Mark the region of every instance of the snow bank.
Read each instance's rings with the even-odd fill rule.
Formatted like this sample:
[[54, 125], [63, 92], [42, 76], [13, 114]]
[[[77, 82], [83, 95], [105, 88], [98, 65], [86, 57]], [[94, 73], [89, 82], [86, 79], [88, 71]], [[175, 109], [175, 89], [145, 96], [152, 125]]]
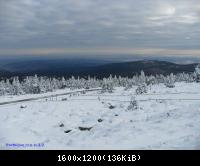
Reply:
[[[161, 84], [149, 87], [147, 94], [136, 95], [136, 100], [138, 100], [138, 110], [127, 110], [131, 96], [135, 94], [136, 86], [126, 91], [119, 87], [115, 89], [113, 93], [87, 92], [89, 93], [71, 96], [67, 95], [61, 96], [54, 100], [48, 99], [43, 99], [39, 100], [0, 106], [0, 149], [200, 149], [200, 100], [193, 100], [183, 101], [180, 99], [200, 99], [200, 84], [194, 83], [176, 83], [174, 88], [167, 88]], [[13, 100], [6, 97], [0, 101]], [[29, 96], [20, 96], [17, 98], [25, 98]], [[61, 91], [55, 93], [63, 93], [62, 89]], [[21, 109], [21, 105], [26, 106]], [[113, 105], [112, 109], [108, 106]], [[64, 98], [68, 100], [61, 100]]]

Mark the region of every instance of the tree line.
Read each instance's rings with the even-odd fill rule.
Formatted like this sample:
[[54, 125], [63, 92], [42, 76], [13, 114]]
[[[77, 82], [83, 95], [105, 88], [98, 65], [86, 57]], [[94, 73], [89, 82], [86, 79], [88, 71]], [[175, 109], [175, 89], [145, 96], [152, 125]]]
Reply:
[[138, 86], [138, 93], [145, 91], [146, 86], [156, 84], [164, 83], [167, 87], [172, 88], [176, 85], [173, 84], [176, 82], [200, 82], [200, 65], [198, 65], [193, 73], [180, 73], [175, 75], [172, 73], [169, 75], [165, 76], [161, 74], [153, 76], [154, 75], [146, 76], [142, 70], [140, 75], [135, 75], [131, 78], [118, 76], [120, 77], [110, 75], [108, 78], [98, 79], [94, 77], [82, 78], [72, 76], [71, 78], [67, 79], [65, 77], [59, 78], [43, 77], [45, 76], [38, 77], [37, 75], [33, 76], [28, 76], [21, 80], [17, 76], [9, 79], [2, 79], [0, 82], [0, 96], [9, 95], [35, 94], [37, 94], [55, 91], [55, 90], [68, 88], [72, 90], [77, 89], [86, 89], [102, 87], [102, 92], [107, 92], [105, 91], [112, 92], [115, 87], [123, 87], [126, 91], [134, 86]]

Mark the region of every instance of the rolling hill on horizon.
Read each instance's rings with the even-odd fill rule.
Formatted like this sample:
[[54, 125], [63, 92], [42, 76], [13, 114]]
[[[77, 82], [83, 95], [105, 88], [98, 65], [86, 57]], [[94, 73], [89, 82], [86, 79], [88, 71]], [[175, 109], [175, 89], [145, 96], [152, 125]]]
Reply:
[[108, 77], [110, 75], [122, 76], [126, 76], [130, 77], [136, 74], [139, 74], [142, 70], [148, 75], [162, 74], [166, 75], [172, 73], [176, 74], [177, 73], [181, 73], [183, 72], [188, 73], [193, 72], [197, 63], [187, 64], [178, 64], [170, 62], [165, 61], [151, 60], [145, 60], [126, 62], [110, 62], [104, 61], [72, 60], [65, 60], [61, 59], [56, 60], [52, 59], [53, 60], [30, 60], [7, 63], [0, 66], [0, 77], [22, 76], [31, 75], [52, 76], [59, 77], [63, 76], [67, 77], [76, 76], [84, 77], [89, 75], [91, 76], [95, 76], [98, 78]]

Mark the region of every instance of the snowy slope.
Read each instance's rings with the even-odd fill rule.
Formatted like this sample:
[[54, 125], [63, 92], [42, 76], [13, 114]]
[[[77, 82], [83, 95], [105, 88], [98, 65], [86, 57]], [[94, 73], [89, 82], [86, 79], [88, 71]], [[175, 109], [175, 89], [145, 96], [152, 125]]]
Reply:
[[[126, 91], [121, 87], [115, 88], [114, 93], [87, 92], [86, 94], [68, 95], [45, 99], [5, 105], [0, 105], [0, 149], [200, 149], [200, 99], [200, 84], [194, 83], [176, 83], [175, 88], [167, 88], [162, 84], [156, 85], [148, 88], [148, 93], [136, 96], [139, 108], [136, 110], [127, 110], [131, 96], [134, 95], [136, 87]], [[32, 97], [35, 95], [28, 95], [24, 96], [18, 96], [11, 100]], [[41, 142], [42, 147], [36, 146], [29, 147], [27, 144], [37, 144]], [[52, 94], [65, 92], [70, 90], [61, 90], [58, 92]], [[9, 99], [1, 97], [0, 101], [6, 101]], [[111, 109], [111, 104], [114, 108]]]

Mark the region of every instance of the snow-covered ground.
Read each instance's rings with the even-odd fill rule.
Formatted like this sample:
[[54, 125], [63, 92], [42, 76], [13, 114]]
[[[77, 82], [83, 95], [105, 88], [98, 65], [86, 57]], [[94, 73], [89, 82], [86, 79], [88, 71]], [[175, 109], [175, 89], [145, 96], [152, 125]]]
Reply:
[[[100, 93], [99, 91], [89, 92], [85, 94], [78, 93], [72, 96], [67, 95], [57, 97], [4, 105], [0, 105], [0, 149], [200, 149], [200, 84], [194, 83], [176, 83], [174, 88], [167, 88], [161, 84], [148, 87], [148, 93], [135, 96], [138, 101], [138, 110], [127, 110], [131, 96], [135, 94], [135, 87], [126, 91], [122, 87], [116, 88], [113, 93]], [[0, 102], [11, 101], [33, 97], [42, 96], [40, 95], [25, 95], [27, 96], [1, 97]], [[49, 94], [58, 94], [67, 92], [70, 90], [60, 90]]]

